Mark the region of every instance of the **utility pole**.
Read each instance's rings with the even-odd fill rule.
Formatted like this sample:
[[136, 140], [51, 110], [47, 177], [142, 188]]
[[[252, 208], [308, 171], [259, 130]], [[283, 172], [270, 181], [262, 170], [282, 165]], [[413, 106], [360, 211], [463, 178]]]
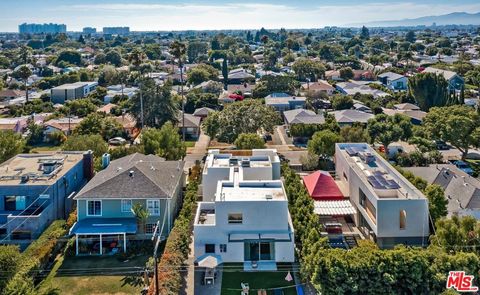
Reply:
[[144, 116], [143, 99], [142, 88], [142, 84], [140, 81], [139, 86], [140, 103], [141, 112], [140, 117], [141, 115], [141, 123], [142, 131], [144, 128]]
[[154, 255], [154, 279], [155, 291], [155, 295], [159, 295], [158, 276], [158, 250], [159, 244], [161, 240], [161, 233], [157, 233], [159, 226], [159, 221], [158, 220], [151, 240], [155, 242], [153, 257]]
[[183, 82], [183, 65], [180, 56], [179, 60], [180, 72], [181, 89], [182, 107], [182, 137], [184, 144], [185, 142], [185, 103], [184, 99]]

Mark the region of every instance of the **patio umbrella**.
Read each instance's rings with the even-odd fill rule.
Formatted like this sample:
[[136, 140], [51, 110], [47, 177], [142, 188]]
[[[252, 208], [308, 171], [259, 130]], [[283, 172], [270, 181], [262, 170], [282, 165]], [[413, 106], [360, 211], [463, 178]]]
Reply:
[[289, 282], [293, 280], [292, 276], [289, 270], [285, 278], [285, 280]]
[[222, 261], [220, 257], [212, 255], [209, 255], [198, 261], [198, 266], [203, 267], [210, 268], [214, 268], [218, 266], [218, 265], [222, 263]]

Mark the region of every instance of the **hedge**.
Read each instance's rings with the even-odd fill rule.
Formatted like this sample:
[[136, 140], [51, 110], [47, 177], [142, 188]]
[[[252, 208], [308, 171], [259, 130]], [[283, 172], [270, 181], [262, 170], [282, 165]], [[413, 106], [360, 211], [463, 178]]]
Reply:
[[[160, 294], [170, 295], [179, 294], [182, 284], [182, 269], [185, 269], [185, 263], [188, 257], [190, 251], [189, 246], [192, 240], [193, 223], [194, 215], [196, 211], [196, 201], [199, 181], [198, 178], [197, 167], [194, 167], [190, 176], [190, 181], [187, 187], [182, 207], [167, 240], [164, 251], [158, 265], [159, 291]], [[152, 279], [148, 292], [149, 295], [155, 294], [155, 283]]]
[[42, 234], [38, 239], [31, 243], [21, 255], [18, 269], [15, 275], [7, 284], [3, 294], [12, 295], [20, 294], [24, 295], [29, 294], [34, 294], [35, 279], [36, 279], [42, 270], [44, 270], [48, 263], [58, 250], [63, 247], [63, 243], [60, 243], [60, 239], [67, 234], [67, 228], [64, 220], [57, 220], [52, 223]]

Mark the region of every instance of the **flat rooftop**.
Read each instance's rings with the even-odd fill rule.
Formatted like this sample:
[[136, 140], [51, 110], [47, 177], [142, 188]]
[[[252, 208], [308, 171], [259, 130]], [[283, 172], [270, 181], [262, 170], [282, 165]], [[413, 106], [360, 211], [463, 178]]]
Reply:
[[266, 167], [272, 167], [272, 162], [280, 162], [276, 150], [272, 149], [253, 149], [250, 155], [235, 155], [228, 153], [222, 153], [218, 150], [210, 150], [205, 164], [204, 172], [211, 168], [222, 168], [241, 167], [245, 168]]
[[407, 180], [402, 177], [400, 173], [367, 144], [338, 144], [343, 157], [347, 159], [348, 164], [353, 168], [364, 182], [369, 184], [380, 198], [403, 198], [407, 199], [418, 198], [424, 198], [424, 196]]
[[236, 182], [225, 181], [221, 182], [220, 191], [217, 191], [216, 201], [286, 201], [287, 199], [282, 183], [279, 179], [278, 181], [247, 181], [235, 183]]
[[[61, 177], [66, 174], [69, 170], [82, 160], [85, 152], [82, 152], [56, 152], [37, 154], [20, 154], [8, 160], [0, 165], [0, 186], [9, 185], [29, 184], [30, 185], [50, 185], [56, 182]], [[26, 181], [28, 175], [28, 180]]]

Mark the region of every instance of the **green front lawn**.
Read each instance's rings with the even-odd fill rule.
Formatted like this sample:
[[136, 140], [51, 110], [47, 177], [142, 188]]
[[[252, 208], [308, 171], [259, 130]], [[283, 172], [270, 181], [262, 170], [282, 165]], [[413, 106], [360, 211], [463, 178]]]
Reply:
[[[291, 265], [287, 265], [279, 266], [278, 270], [274, 272], [263, 271], [255, 272], [243, 272], [243, 264], [224, 264], [222, 275], [222, 295], [238, 295], [241, 291], [241, 283], [248, 283], [249, 285], [251, 294], [257, 294], [258, 289], [266, 289], [268, 294], [274, 294], [272, 289], [276, 288], [292, 286], [288, 288], [282, 289], [285, 295], [296, 295], [295, 283], [294, 281], [288, 282], [285, 279], [289, 270], [291, 270]], [[291, 272], [292, 278], [293, 276], [293, 272]]]
[[188, 149], [190, 147], [194, 147], [196, 143], [196, 141], [185, 141], [185, 145]]
[[140, 256], [124, 261], [118, 256], [88, 256], [70, 257], [58, 256], [55, 262], [53, 269], [39, 287], [39, 294], [42, 294], [48, 290], [53, 290], [57, 294], [74, 294], [78, 295], [97, 294], [139, 294], [143, 284], [141, 275], [137, 273], [139, 269], [137, 267], [143, 269], [149, 256]]

